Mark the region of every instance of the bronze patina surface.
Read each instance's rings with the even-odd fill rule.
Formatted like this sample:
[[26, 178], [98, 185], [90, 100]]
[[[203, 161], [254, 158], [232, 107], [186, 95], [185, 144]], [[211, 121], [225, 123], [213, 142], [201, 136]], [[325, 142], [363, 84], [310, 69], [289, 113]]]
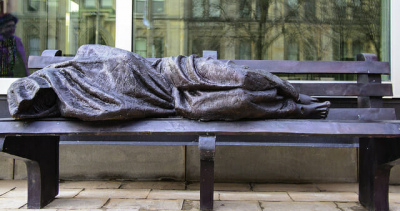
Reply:
[[199, 57], [195, 55], [171, 57], [159, 59], [152, 63], [139, 55], [134, 53], [111, 47], [99, 45], [83, 45], [72, 60], [48, 66], [27, 77], [18, 80], [11, 85], [8, 91], [8, 98], [10, 114], [17, 119], [48, 117], [53, 116], [73, 117], [88, 121], [101, 120], [112, 120], [157, 117], [180, 116], [191, 119], [208, 120], [270, 119], [275, 118], [325, 118], [327, 114], [329, 103], [317, 103], [315, 99], [299, 94], [290, 83], [268, 72], [237, 65], [229, 61], [222, 61]]

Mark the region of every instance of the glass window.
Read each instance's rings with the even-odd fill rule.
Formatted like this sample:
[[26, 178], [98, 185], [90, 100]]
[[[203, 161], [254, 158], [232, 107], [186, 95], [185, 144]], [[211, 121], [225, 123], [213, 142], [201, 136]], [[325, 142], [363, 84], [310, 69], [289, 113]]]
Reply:
[[29, 39], [29, 43], [30, 55], [36, 56], [40, 56], [41, 55], [40, 44], [40, 39], [37, 37], [30, 37]]
[[113, 6], [113, 0], [101, 0], [101, 7], [104, 8], [112, 8]]
[[164, 9], [165, 1], [163, 0], [153, 0], [152, 5], [152, 12], [156, 14], [164, 13]]
[[40, 4], [40, 0], [28, 0], [28, 5], [27, 3], [28, 9], [28, 11], [33, 11], [31, 12], [37, 11], [39, 10]]
[[154, 56], [152, 57], [159, 58], [163, 58], [164, 56], [164, 39], [160, 37], [158, 37], [154, 39], [154, 48], [153, 53], [154, 51]]
[[[196, 54], [201, 55], [204, 50], [218, 51], [218, 59], [265, 59], [282, 60], [287, 59], [300, 60], [354, 60], [356, 52], [375, 53], [380, 60], [389, 60], [388, 6], [389, 0], [267, 0], [237, 0], [233, 1], [211, 0], [134, 0], [133, 5], [132, 42], [131, 50], [149, 57], [158, 57]], [[82, 44], [102, 44], [115, 46], [115, 34], [116, 0], [23, 0], [13, 13], [19, 18], [15, 34], [22, 39], [27, 56], [37, 54], [48, 48], [62, 49], [64, 55], [73, 56]], [[170, 4], [174, 9], [167, 9]], [[126, 1], [120, 1], [122, 5]]]
[[135, 12], [138, 13], [144, 13], [145, 9], [145, 0], [136, 0], [135, 3]]
[[287, 14], [288, 18], [296, 18], [298, 16], [299, 12], [299, 4], [298, 0], [287, 0]]
[[98, 0], [84, 0], [84, 7], [87, 8], [96, 8], [96, 1]]
[[208, 0], [209, 2], [209, 17], [220, 17], [220, 0]]
[[305, 16], [307, 19], [314, 18], [315, 18], [316, 12], [316, 4], [315, 0], [307, 0], [305, 3], [304, 12], [305, 10]]
[[220, 0], [191, 0], [191, 5], [192, 7], [190, 11], [192, 12], [192, 17], [195, 18], [206, 18], [204, 17], [213, 18], [217, 18], [221, 16], [221, 7]]
[[240, 44], [240, 54], [239, 59], [242, 60], [251, 60], [252, 54], [251, 45], [251, 41], [247, 40], [245, 41], [241, 41]]
[[251, 16], [251, 4], [249, 0], [241, 0], [240, 3], [239, 11], [241, 19], [242, 18], [250, 18]]
[[204, 16], [204, 0], [192, 0], [192, 17], [196, 18], [200, 18]]
[[147, 39], [145, 38], [136, 38], [135, 41], [135, 53], [136, 53], [142, 56], [143, 57], [147, 57]]
[[[26, 8], [13, 12], [19, 19], [16, 30], [15, 35], [21, 38], [26, 54], [26, 58], [30, 55], [41, 55], [41, 52], [46, 49], [56, 49], [61, 50], [65, 56], [74, 56], [77, 50], [81, 45], [88, 44], [102, 44], [111, 46], [115, 46], [115, 0], [68, 0], [63, 1], [55, 0], [26, 0], [16, 4], [16, 8]], [[41, 8], [47, 10], [42, 12], [34, 13], [30, 10], [36, 9], [40, 11]], [[97, 13], [97, 1], [100, 3], [101, 10]]]
[[299, 60], [299, 46], [297, 41], [293, 39], [290, 39], [287, 44], [286, 51], [286, 60]]

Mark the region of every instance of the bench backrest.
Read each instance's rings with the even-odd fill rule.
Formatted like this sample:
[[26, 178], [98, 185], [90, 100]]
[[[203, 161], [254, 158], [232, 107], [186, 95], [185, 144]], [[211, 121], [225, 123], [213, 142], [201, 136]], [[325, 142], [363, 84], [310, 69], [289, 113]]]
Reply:
[[[393, 96], [391, 83], [382, 83], [381, 76], [390, 74], [390, 67], [388, 62], [379, 62], [374, 54], [359, 54], [356, 61], [286, 61], [264, 60], [233, 60], [234, 63], [245, 66], [252, 69], [261, 69], [276, 74], [296, 74], [300, 73], [313, 74], [357, 74], [357, 81], [290, 81], [300, 92], [311, 96], [328, 98], [337, 97], [350, 97], [357, 98], [358, 108], [377, 108], [372, 110], [352, 109], [343, 109], [339, 111], [332, 110], [329, 118], [336, 119], [395, 119], [394, 109], [383, 109], [383, 96]], [[60, 51], [54, 50], [47, 50], [42, 53], [42, 56], [29, 56], [28, 68], [40, 69], [48, 65], [73, 59], [73, 57], [62, 57]], [[154, 58], [149, 58], [148, 61], [154, 61]]]

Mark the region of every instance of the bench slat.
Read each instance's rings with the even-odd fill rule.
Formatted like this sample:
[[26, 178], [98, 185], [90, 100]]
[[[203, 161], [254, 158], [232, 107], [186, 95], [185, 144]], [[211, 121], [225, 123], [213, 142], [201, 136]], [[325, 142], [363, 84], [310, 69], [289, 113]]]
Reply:
[[294, 61], [262, 60], [233, 60], [236, 64], [241, 65], [247, 66], [251, 69], [258, 69], [267, 70], [273, 73], [310, 73], [343, 74], [350, 73], [354, 74], [358, 73], [375, 74], [390, 74], [390, 66], [388, 62], [364, 61]]
[[381, 120], [396, 120], [395, 108], [367, 108], [369, 109], [363, 108], [333, 108], [329, 110], [329, 114], [327, 118], [327, 120], [360, 120], [364, 121]]
[[[235, 64], [247, 66], [252, 69], [257, 69], [266, 70], [272, 73], [302, 73], [345, 74], [347, 73], [352, 74], [358, 73], [379, 74], [390, 74], [390, 67], [388, 62], [362, 61], [363, 62], [357, 61], [287, 61], [265, 60], [232, 60]], [[40, 69], [52, 64], [72, 60], [74, 57], [53, 57], [33, 56], [29, 56], [28, 68]], [[147, 58], [152, 62], [156, 60], [153, 58]]]
[[4, 120], [0, 121], [0, 135], [26, 135], [30, 136], [49, 135], [143, 135], [300, 135], [305, 136], [360, 137], [400, 137], [400, 121], [360, 121], [342, 120], [338, 121], [322, 120], [270, 120], [248, 121], [226, 122], [220, 121], [202, 122], [178, 118], [159, 118], [134, 121], [113, 121], [87, 122], [76, 120], [47, 120], [25, 121], [12, 120], [8, 121]]
[[29, 56], [28, 63], [28, 67], [31, 69], [41, 69], [49, 65], [62, 62], [68, 61], [73, 59], [74, 57], [57, 57], [35, 56]]
[[300, 93], [313, 96], [393, 96], [392, 88], [392, 84], [378, 84], [380, 83], [374, 84], [370, 83], [366, 84], [358, 83], [334, 83], [336, 82], [329, 83], [321, 82], [316, 81], [316, 82], [311, 83], [291, 82], [293, 85]]

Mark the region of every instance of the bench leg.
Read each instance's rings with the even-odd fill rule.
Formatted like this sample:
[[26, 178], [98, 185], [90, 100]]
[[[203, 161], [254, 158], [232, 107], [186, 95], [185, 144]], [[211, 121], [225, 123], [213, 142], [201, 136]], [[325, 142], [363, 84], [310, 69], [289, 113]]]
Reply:
[[12, 136], [10, 137], [5, 137], [2, 141], [2, 151], [14, 158], [23, 160], [26, 164], [28, 177], [28, 208], [38, 209], [43, 207], [50, 203], [58, 195], [59, 187], [59, 137], [36, 137], [16, 137]]
[[212, 210], [213, 208], [214, 182], [214, 162], [215, 148], [215, 144], [216, 136], [199, 136], [200, 162], [200, 210]]
[[364, 138], [360, 139], [359, 158], [359, 202], [369, 210], [380, 210], [384, 211], [389, 210], [389, 203], [388, 199], [390, 170], [397, 163], [400, 156], [400, 140], [392, 139], [374, 139]]

